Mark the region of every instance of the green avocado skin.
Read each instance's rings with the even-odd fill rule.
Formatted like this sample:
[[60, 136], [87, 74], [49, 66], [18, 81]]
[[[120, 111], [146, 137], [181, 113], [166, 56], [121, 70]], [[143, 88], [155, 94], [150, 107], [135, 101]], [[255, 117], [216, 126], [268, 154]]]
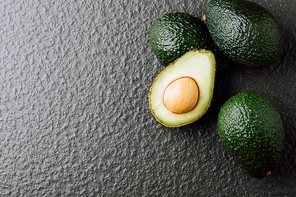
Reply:
[[248, 68], [262, 68], [270, 66], [276, 60], [280, 53], [282, 46], [282, 34], [278, 23], [273, 15], [267, 10], [261, 6], [252, 2], [241, 0], [211, 0], [206, 7], [206, 24], [214, 42], [218, 48], [226, 54], [234, 62], [240, 65], [242, 65]]
[[264, 178], [268, 171], [273, 171], [277, 166], [280, 160], [284, 146], [284, 127], [279, 113], [273, 103], [267, 98], [261, 94], [250, 92], [241, 92], [232, 97], [222, 106], [218, 115], [218, 132], [222, 143], [229, 153], [250, 176], [257, 178]]
[[215, 51], [214, 43], [210, 35], [204, 22], [193, 16], [183, 13], [178, 12], [176, 13], [168, 13], [164, 15], [160, 18], [156, 20], [150, 31], [149, 37], [151, 46], [154, 53], [162, 65], [166, 66], [173, 62], [187, 52], [194, 50], [198, 50], [202, 49], [209, 50], [213, 52]]

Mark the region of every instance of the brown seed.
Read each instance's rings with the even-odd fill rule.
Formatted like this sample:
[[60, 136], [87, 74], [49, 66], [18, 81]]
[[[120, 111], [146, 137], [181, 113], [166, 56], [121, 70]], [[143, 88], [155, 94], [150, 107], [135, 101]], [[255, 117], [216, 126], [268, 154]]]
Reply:
[[193, 78], [189, 77], [181, 77], [171, 82], [166, 88], [163, 95], [163, 100], [164, 104], [168, 110], [172, 112], [177, 114], [181, 114], [186, 113], [190, 111], [194, 108], [198, 101], [199, 95], [199, 91], [198, 86], [196, 82]]

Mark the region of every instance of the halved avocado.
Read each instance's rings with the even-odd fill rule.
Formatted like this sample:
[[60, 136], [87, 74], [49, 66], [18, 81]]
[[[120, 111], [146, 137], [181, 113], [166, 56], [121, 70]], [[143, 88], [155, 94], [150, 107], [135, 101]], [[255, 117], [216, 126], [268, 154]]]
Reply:
[[211, 51], [201, 50], [196, 50], [188, 52], [165, 68], [155, 79], [150, 89], [149, 96], [149, 107], [153, 116], [155, 117], [157, 121], [167, 127], [178, 127], [186, 125], [197, 120], [206, 112], [210, 105], [212, 98], [214, 87], [216, 64], [215, 57]]

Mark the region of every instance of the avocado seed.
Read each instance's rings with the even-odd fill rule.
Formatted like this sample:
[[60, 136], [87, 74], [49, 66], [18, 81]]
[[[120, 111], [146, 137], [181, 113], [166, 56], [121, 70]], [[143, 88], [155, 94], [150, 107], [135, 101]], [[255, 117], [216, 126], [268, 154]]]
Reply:
[[189, 77], [181, 77], [171, 82], [166, 88], [163, 95], [163, 102], [167, 109], [172, 112], [177, 114], [181, 114], [186, 113], [192, 110], [196, 105], [198, 101], [199, 97], [199, 90], [198, 86], [196, 82], [193, 78]]

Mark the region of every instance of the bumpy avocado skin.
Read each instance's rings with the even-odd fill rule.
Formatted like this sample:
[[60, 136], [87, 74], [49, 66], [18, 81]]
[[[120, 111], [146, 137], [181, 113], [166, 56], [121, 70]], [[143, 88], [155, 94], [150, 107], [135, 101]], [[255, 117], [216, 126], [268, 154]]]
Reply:
[[174, 61], [179, 58], [187, 52], [194, 50], [198, 50], [202, 49], [209, 50], [215, 53], [215, 48], [214, 43], [207, 29], [206, 25], [202, 21], [195, 17], [187, 14], [178, 12], [179, 13], [169, 13], [164, 15], [155, 22], [150, 31], [150, 42], [154, 53], [162, 65], [166, 66]]
[[218, 130], [221, 141], [230, 154], [248, 174], [256, 178], [264, 178], [268, 171], [273, 171], [277, 166], [280, 160], [284, 146], [284, 127], [279, 113], [272, 102], [261, 94], [249, 92], [243, 92], [237, 94], [229, 99], [221, 108], [218, 117]]
[[273, 15], [267, 10], [261, 6], [252, 2], [241, 0], [211, 0], [206, 7], [206, 24], [211, 35], [217, 47], [227, 55], [232, 60], [236, 63], [244, 66], [248, 68], [262, 68], [267, 67], [273, 63], [279, 56], [282, 46], [282, 34], [278, 23]]

